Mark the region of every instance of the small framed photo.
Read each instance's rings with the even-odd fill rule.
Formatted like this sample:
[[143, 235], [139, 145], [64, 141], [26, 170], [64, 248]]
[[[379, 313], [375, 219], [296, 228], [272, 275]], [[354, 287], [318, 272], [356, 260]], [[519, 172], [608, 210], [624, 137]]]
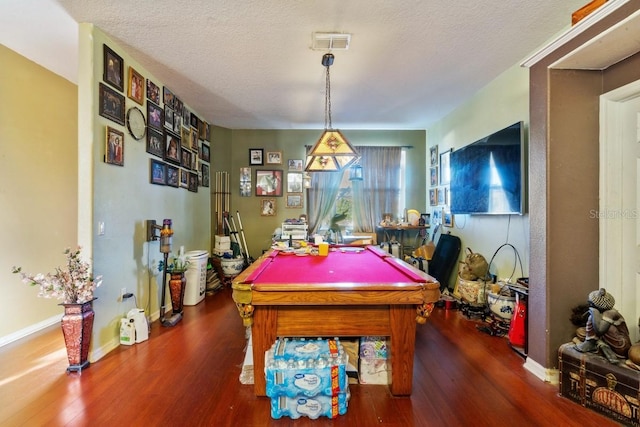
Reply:
[[263, 159], [263, 153], [264, 153], [263, 149], [259, 149], [253, 148], [254, 149], [249, 149], [249, 165], [258, 165], [262, 166], [264, 164]]
[[160, 104], [160, 91], [158, 86], [149, 79], [147, 79], [146, 82], [146, 92], [147, 98], [156, 104]]
[[439, 171], [440, 171], [439, 182], [440, 185], [449, 185], [450, 181], [450, 155], [452, 150], [448, 150], [440, 154], [440, 158]]
[[287, 175], [287, 192], [292, 193], [303, 193], [303, 177], [302, 173], [294, 172], [288, 172]]
[[439, 158], [438, 157], [438, 146], [436, 145], [431, 147], [430, 148], [430, 166], [437, 166]]
[[291, 171], [302, 171], [303, 169], [303, 161], [300, 159], [289, 159], [288, 162], [288, 169]]
[[155, 159], [150, 159], [150, 182], [153, 184], [162, 185], [166, 185], [166, 164], [162, 162]]
[[275, 196], [280, 197], [283, 193], [283, 170], [257, 170], [256, 175], [255, 196]]
[[266, 155], [266, 164], [274, 164], [278, 165], [282, 164], [282, 152], [277, 151], [275, 152], [267, 152]]
[[302, 208], [303, 206], [303, 195], [301, 194], [288, 194], [286, 198], [286, 207], [289, 208]]
[[148, 127], [156, 129], [162, 132], [163, 128], [163, 112], [162, 108], [152, 102], [147, 102], [147, 119]]
[[190, 131], [190, 148], [197, 151], [198, 149], [198, 143], [197, 134], [197, 130], [196, 130], [192, 128]]
[[103, 60], [104, 64], [103, 75], [103, 80], [110, 85], [122, 92], [124, 88], [123, 82], [124, 78], [124, 60], [105, 44], [103, 44]]
[[146, 152], [159, 157], [162, 158], [164, 157], [164, 152], [163, 135], [160, 133], [150, 128], [149, 128], [147, 133], [146, 148]]
[[251, 181], [241, 181], [240, 184], [240, 196], [243, 197], [250, 197], [251, 195]]
[[183, 118], [182, 120], [183, 126], [188, 127], [190, 126], [191, 118], [191, 114], [190, 110], [186, 107], [183, 107], [183, 111], [182, 112]]
[[438, 202], [438, 189], [436, 188], [431, 188], [433, 189], [429, 189], [429, 198], [430, 206], [437, 206]]
[[172, 109], [174, 108], [174, 97], [175, 99], [173, 92], [165, 86], [163, 86], [163, 98], [164, 106], [169, 108]]
[[181, 119], [180, 120], [182, 123], [182, 117], [183, 113], [184, 105], [183, 101], [177, 97], [174, 97], [174, 111], [176, 115], [180, 115]]
[[189, 180], [189, 171], [184, 169], [180, 169], [180, 181], [179, 186], [182, 188], [188, 188]]
[[183, 148], [182, 150], [181, 148], [181, 160], [180, 165], [184, 168], [190, 169], [191, 167], [191, 160], [192, 152], [189, 150]]
[[210, 146], [207, 142], [202, 141], [200, 145], [200, 158], [205, 162], [210, 162]]
[[276, 212], [276, 200], [274, 199], [264, 199], [260, 200], [260, 208], [261, 216], [275, 216]]
[[129, 67], [128, 95], [128, 97], [136, 102], [141, 105], [143, 105], [144, 99], [145, 78], [139, 73], [132, 67]]
[[195, 114], [191, 113], [190, 118], [190, 123], [191, 127], [197, 130], [199, 128], [199, 124], [200, 120], [199, 119]]
[[174, 134], [165, 131], [165, 152], [164, 157], [165, 161], [168, 161], [179, 165], [181, 163], [180, 142], [179, 138]]
[[174, 113], [172, 109], [165, 104], [164, 111], [164, 127], [172, 131], [173, 131], [174, 125], [173, 127], [174, 121]]
[[437, 186], [438, 184], [438, 167], [436, 166], [430, 168], [430, 185], [433, 186]]
[[210, 185], [210, 172], [209, 165], [207, 164], [202, 163], [201, 166], [201, 178], [202, 186], [205, 187], [209, 187]]
[[183, 129], [182, 122], [182, 115], [180, 114], [175, 110], [174, 109], [173, 120], [173, 130], [174, 132], [179, 134], [181, 133], [181, 129]]
[[240, 182], [244, 182], [251, 181], [251, 168], [249, 167], [241, 167], [240, 170]]
[[438, 205], [443, 205], [446, 203], [445, 196], [446, 191], [444, 187], [440, 187], [442, 188], [438, 188], [437, 195], [438, 201]]
[[453, 227], [454, 225], [454, 215], [450, 212], [445, 212], [443, 213], [442, 222], [443, 226], [448, 227]]
[[208, 124], [206, 121], [202, 121], [202, 119], [199, 124], [198, 134], [198, 138], [202, 140], [205, 140], [207, 136], [207, 132]]
[[198, 174], [194, 172], [189, 172], [188, 190], [192, 192], [198, 192]]
[[125, 97], [102, 83], [99, 83], [99, 115], [100, 115], [121, 125], [125, 125]]
[[188, 127], [184, 127], [184, 125], [181, 129], [180, 133], [181, 137], [181, 144], [183, 148], [185, 148], [189, 149], [190, 147], [190, 128]]
[[106, 137], [105, 160], [106, 163], [120, 166], [124, 166], [124, 133], [116, 129], [106, 126]]
[[179, 179], [180, 169], [177, 167], [170, 165], [166, 164], [166, 185], [174, 187], [179, 187]]

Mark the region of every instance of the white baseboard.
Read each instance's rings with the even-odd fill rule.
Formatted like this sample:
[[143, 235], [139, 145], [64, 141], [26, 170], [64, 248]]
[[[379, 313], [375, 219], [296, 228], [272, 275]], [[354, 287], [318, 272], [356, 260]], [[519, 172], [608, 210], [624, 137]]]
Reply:
[[556, 369], [548, 369], [539, 364], [529, 357], [527, 357], [524, 366], [525, 369], [532, 373], [541, 380], [555, 385], [559, 384], [559, 371]]
[[62, 315], [55, 315], [38, 323], [31, 325], [26, 328], [20, 330], [13, 333], [0, 338], [0, 347], [7, 345], [13, 342], [26, 337], [39, 331], [54, 325], [60, 323]]

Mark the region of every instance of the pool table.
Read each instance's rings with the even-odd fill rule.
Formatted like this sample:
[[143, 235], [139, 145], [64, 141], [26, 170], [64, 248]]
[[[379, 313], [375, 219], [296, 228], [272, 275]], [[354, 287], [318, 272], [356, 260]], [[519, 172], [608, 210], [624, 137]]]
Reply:
[[395, 396], [411, 395], [416, 323], [423, 323], [440, 295], [440, 285], [437, 280], [375, 246], [357, 247], [331, 247], [328, 256], [298, 255], [271, 248], [232, 281], [233, 297], [246, 326], [252, 326], [252, 337], [254, 372], [254, 391], [257, 396], [265, 396], [264, 355], [278, 337], [338, 337], [389, 336], [391, 375], [390, 391]]

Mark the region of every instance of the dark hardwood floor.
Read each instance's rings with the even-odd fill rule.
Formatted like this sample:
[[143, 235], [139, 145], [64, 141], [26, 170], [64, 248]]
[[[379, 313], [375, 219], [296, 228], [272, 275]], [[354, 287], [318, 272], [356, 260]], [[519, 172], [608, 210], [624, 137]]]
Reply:
[[505, 338], [494, 337], [478, 331], [473, 320], [469, 320], [457, 311], [436, 310], [426, 325], [418, 325], [413, 394], [406, 398], [392, 398], [386, 385], [350, 385], [351, 397], [347, 413], [335, 419], [272, 419], [270, 415], [270, 398], [255, 398], [252, 385], [244, 385], [239, 382], [246, 343], [245, 334], [229, 289], [224, 289], [194, 307], [185, 307], [184, 320], [174, 327], [163, 327], [154, 321], [149, 341], [131, 346], [121, 346], [79, 374], [66, 374], [67, 361], [60, 327], [53, 327], [0, 349], [0, 426], [364, 426], [495, 426], [506, 425], [529, 426], [612, 426], [617, 424], [558, 395], [558, 387], [542, 382], [522, 367], [524, 359], [510, 349]]

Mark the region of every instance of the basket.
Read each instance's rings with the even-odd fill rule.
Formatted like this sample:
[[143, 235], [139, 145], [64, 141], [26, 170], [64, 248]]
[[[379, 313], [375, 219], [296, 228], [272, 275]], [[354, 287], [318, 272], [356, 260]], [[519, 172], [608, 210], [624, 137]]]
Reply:
[[458, 285], [457, 290], [460, 295], [460, 298], [465, 302], [476, 305], [482, 305], [486, 303], [486, 296], [488, 283], [484, 281], [474, 281], [466, 280], [458, 276]]

